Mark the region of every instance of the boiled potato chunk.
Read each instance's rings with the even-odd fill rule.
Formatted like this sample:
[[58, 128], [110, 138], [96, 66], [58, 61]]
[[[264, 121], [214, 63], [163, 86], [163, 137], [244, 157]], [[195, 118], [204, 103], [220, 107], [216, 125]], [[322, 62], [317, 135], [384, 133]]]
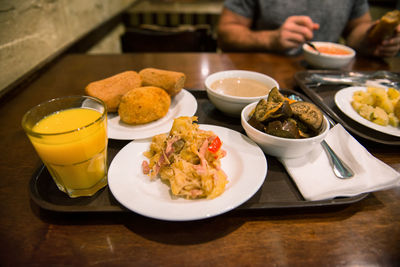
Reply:
[[354, 110], [360, 114], [363, 117], [377, 124], [385, 126], [390, 125], [398, 127], [400, 123], [400, 91], [394, 88], [388, 88], [387, 90], [383, 88], [367, 87], [367, 90], [365, 91], [360, 90], [353, 93], [352, 100], [351, 104]]
[[376, 107], [372, 113], [371, 116], [371, 121], [375, 123], [383, 126], [387, 126], [389, 123], [389, 117], [387, 113], [381, 108], [380, 107]]

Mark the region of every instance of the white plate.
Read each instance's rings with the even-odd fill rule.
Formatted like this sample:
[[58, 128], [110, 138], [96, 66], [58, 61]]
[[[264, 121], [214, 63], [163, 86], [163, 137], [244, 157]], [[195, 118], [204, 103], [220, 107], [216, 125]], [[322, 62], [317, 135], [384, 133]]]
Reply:
[[117, 113], [108, 113], [108, 136], [110, 139], [129, 140], [147, 138], [159, 134], [167, 132], [171, 129], [173, 121], [176, 117], [185, 116], [193, 116], [197, 110], [197, 102], [193, 95], [186, 90], [183, 89], [179, 94], [171, 98], [171, 104], [168, 113], [161, 119], [148, 123], [140, 125], [130, 125], [121, 121]]
[[159, 178], [151, 181], [149, 176], [142, 174], [141, 162], [146, 159], [142, 152], [149, 150], [151, 139], [136, 140], [129, 143], [117, 154], [111, 163], [108, 174], [108, 184], [113, 195], [123, 206], [139, 214], [156, 219], [172, 221], [185, 221], [202, 219], [212, 217], [229, 211], [239, 206], [255, 194], [264, 182], [267, 172], [267, 162], [264, 153], [252, 140], [236, 131], [221, 127], [201, 124], [200, 129], [210, 130], [220, 137], [227, 154], [221, 161], [221, 166], [229, 178], [225, 192], [213, 199], [188, 200], [181, 198], [173, 198], [170, 194], [169, 186], [161, 182]]
[[372, 122], [364, 118], [355, 111], [351, 105], [352, 97], [354, 92], [362, 90], [363, 91], [367, 91], [366, 87], [349, 87], [339, 90], [335, 95], [335, 102], [339, 109], [349, 117], [359, 123], [370, 128], [383, 133], [395, 136], [400, 137], [400, 129], [390, 125], [386, 126], [379, 125]]

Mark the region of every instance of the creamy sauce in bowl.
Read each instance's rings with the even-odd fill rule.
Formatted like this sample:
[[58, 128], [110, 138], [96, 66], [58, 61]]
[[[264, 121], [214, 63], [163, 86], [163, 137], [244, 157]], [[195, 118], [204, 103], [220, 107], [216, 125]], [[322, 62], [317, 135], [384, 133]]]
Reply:
[[211, 84], [211, 89], [217, 92], [228, 95], [232, 96], [243, 97], [254, 97], [266, 95], [269, 93], [270, 89], [268, 86], [261, 82], [252, 79], [244, 78], [225, 78], [216, 81]]

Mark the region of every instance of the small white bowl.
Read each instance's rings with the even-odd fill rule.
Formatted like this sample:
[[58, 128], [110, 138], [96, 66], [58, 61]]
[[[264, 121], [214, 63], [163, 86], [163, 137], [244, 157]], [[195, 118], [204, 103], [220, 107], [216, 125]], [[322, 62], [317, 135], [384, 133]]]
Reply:
[[324, 115], [323, 125], [320, 134], [314, 137], [309, 138], [297, 139], [284, 138], [271, 135], [260, 131], [251, 126], [248, 122], [251, 113], [257, 105], [257, 101], [248, 105], [242, 110], [241, 117], [241, 123], [248, 137], [257, 143], [266, 154], [274, 156], [280, 158], [295, 158], [300, 157], [308, 153], [318, 145], [324, 140], [329, 130], [329, 124], [328, 119]]
[[222, 93], [211, 89], [211, 86], [215, 81], [227, 78], [246, 78], [255, 80], [264, 84], [271, 89], [276, 86], [279, 90], [279, 85], [276, 80], [267, 75], [255, 72], [250, 71], [238, 70], [229, 70], [215, 73], [208, 76], [205, 81], [205, 85], [208, 97], [213, 104], [220, 110], [230, 116], [236, 117], [240, 117], [241, 112], [244, 107], [250, 103], [254, 102], [267, 97], [269, 92], [264, 95], [253, 97], [245, 97], [233, 96]]
[[352, 61], [356, 54], [356, 52], [351, 48], [347, 46], [335, 43], [329, 42], [312, 42], [313, 45], [318, 48], [323, 46], [328, 47], [341, 49], [349, 52], [349, 54], [341, 55], [323, 53], [319, 53], [312, 48], [308, 44], [303, 44], [303, 52], [305, 60], [312, 66], [317, 68], [328, 69], [339, 69], [348, 65]]

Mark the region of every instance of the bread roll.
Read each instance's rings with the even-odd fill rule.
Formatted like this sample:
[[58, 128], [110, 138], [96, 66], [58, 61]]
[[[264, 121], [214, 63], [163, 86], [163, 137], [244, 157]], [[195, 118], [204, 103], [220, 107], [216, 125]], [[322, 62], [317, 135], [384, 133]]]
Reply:
[[129, 124], [142, 124], [157, 120], [165, 116], [169, 109], [171, 103], [171, 99], [166, 91], [158, 87], [148, 86], [142, 87], [135, 88], [126, 93], [121, 99], [121, 102], [118, 109], [118, 113], [122, 121]]
[[85, 93], [90, 96], [93, 96], [99, 98], [104, 101], [106, 105], [109, 112], [116, 112], [120, 103], [121, 98], [124, 94], [133, 89], [141, 86], [142, 82], [140, 76], [137, 72], [133, 71], [126, 71], [105, 79], [93, 82], [87, 85], [85, 89]]
[[382, 16], [378, 23], [372, 29], [369, 33], [368, 35], [368, 39], [370, 43], [376, 44], [381, 43], [384, 39], [389, 37], [393, 35], [395, 29], [400, 22], [400, 11], [398, 10], [395, 10], [388, 12]]
[[143, 86], [154, 86], [159, 87], [163, 89], [171, 96], [178, 94], [184, 86], [186, 78], [185, 74], [180, 72], [171, 71], [152, 68], [145, 68], [139, 72], [140, 78], [141, 76]]

